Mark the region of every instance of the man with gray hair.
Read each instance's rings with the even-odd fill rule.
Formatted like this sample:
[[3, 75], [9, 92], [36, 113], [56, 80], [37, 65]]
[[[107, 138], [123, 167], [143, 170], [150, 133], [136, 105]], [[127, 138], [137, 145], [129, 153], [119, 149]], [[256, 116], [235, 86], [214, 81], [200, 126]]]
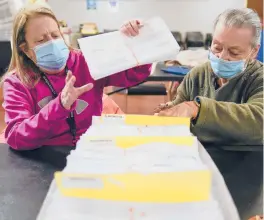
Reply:
[[190, 117], [192, 119], [191, 128], [192, 132], [204, 143], [250, 145], [262, 145], [263, 141], [263, 64], [255, 59], [260, 47], [260, 42], [261, 24], [260, 19], [256, 12], [251, 9], [246, 8], [244, 9], [233, 9], [227, 10], [218, 16], [215, 23], [212, 44], [209, 53], [209, 62], [203, 64], [192, 69], [182, 82], [173, 101], [166, 104], [161, 104], [156, 111], [158, 116]]

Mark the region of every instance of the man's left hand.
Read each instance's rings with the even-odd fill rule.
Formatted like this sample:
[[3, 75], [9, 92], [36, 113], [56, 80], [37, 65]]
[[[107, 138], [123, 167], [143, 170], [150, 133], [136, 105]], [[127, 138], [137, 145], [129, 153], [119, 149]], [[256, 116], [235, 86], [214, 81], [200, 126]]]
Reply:
[[198, 115], [199, 109], [199, 108], [195, 102], [194, 101], [190, 101], [188, 102], [184, 102], [168, 109], [163, 110], [156, 114], [154, 114], [160, 116], [177, 117], [186, 117], [194, 119], [196, 119]]

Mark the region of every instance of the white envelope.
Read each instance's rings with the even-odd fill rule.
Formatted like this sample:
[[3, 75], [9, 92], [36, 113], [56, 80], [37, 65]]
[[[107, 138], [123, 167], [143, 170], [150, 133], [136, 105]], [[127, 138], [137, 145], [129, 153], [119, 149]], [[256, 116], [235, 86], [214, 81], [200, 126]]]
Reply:
[[156, 17], [144, 22], [137, 37], [127, 37], [119, 31], [83, 38], [78, 40], [81, 50], [89, 67], [91, 76], [96, 80], [140, 65], [153, 63], [154, 62], [163, 61], [171, 59], [175, 59], [180, 50], [180, 47], [163, 20], [158, 17]]

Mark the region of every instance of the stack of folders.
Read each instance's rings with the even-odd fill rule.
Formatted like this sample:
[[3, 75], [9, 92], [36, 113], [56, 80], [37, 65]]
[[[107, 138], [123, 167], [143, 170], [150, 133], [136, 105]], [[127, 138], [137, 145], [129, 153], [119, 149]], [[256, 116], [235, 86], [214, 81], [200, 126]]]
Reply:
[[190, 133], [190, 122], [188, 118], [171, 118], [151, 116], [120, 115], [106, 115], [98, 117], [93, 117], [92, 125], [79, 141], [76, 149], [68, 156], [66, 168], [61, 172], [55, 173], [55, 181], [48, 195], [51, 199], [47, 199], [37, 220], [149, 220], [169, 220], [173, 219], [196, 220], [224, 220], [223, 216], [218, 203], [211, 193], [212, 178], [209, 170], [199, 157], [197, 138]]

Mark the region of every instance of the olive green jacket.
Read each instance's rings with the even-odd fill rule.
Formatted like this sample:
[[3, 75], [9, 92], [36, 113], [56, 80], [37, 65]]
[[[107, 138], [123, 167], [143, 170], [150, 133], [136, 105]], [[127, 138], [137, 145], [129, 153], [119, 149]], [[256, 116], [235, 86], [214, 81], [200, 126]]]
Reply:
[[212, 70], [209, 62], [193, 68], [180, 85], [178, 89], [177, 95], [173, 101], [174, 105], [187, 101], [192, 101], [198, 96], [201, 104], [198, 117], [195, 124], [191, 125], [191, 130], [198, 138], [201, 142], [208, 143], [222, 144], [220, 143], [243, 145], [262, 145], [263, 141], [263, 63], [255, 60], [249, 64], [244, 72], [231, 79], [221, 87], [216, 90], [214, 84], [216, 77]]

